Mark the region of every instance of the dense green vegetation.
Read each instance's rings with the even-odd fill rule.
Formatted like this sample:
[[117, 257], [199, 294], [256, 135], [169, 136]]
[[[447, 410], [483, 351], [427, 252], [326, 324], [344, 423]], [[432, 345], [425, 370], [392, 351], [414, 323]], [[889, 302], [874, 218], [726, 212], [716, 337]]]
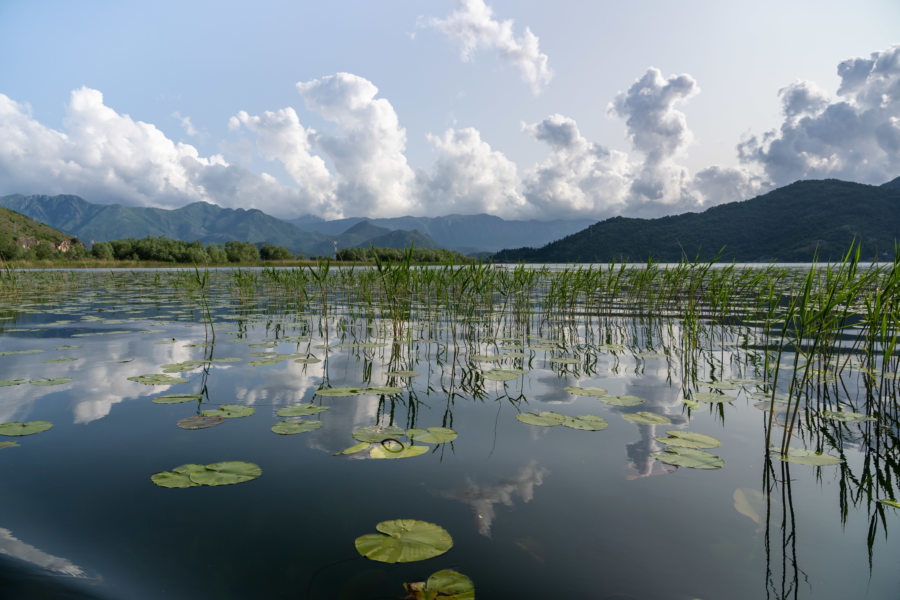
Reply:
[[722, 260], [753, 261], [808, 262], [814, 260], [838, 260], [854, 240], [861, 245], [861, 255], [864, 260], [891, 258], [895, 244], [900, 238], [900, 188], [895, 181], [881, 186], [872, 186], [835, 180], [797, 182], [747, 201], [719, 205], [700, 213], [691, 213], [655, 219], [612, 218], [540, 248], [522, 248], [502, 251], [494, 256], [497, 262], [596, 262], [621, 261], [646, 262], [648, 258], [664, 262], [677, 262], [683, 259], [709, 260], [721, 253]]
[[48, 226], [9, 209], [0, 208], [0, 260], [26, 260], [35, 259], [40, 260], [49, 259], [55, 256], [77, 259], [85, 257], [86, 251], [84, 246], [76, 239]]
[[[376, 258], [381, 261], [400, 261], [406, 259], [407, 249], [377, 247], [375, 248], [360, 248], [339, 250], [336, 257], [341, 261], [364, 262], [372, 263], [376, 262]], [[464, 264], [477, 262], [473, 259], [452, 250], [414, 248], [411, 255], [412, 262], [418, 264], [450, 263], [457, 264]]]

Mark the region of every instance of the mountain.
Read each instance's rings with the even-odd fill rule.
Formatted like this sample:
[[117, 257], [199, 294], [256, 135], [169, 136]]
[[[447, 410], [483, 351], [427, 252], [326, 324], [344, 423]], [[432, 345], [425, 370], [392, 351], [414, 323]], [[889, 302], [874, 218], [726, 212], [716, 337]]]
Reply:
[[799, 181], [749, 200], [718, 205], [700, 213], [690, 213], [653, 219], [641, 219], [617, 217], [597, 223], [579, 232], [539, 248], [522, 248], [502, 251], [493, 256], [496, 262], [598, 262], [621, 261], [644, 262], [649, 258], [664, 262], [679, 261], [684, 257], [709, 261], [723, 248], [721, 259], [746, 262], [757, 261], [806, 262], [817, 256], [819, 260], [835, 260], [845, 253], [854, 239], [861, 244], [863, 258], [893, 256], [894, 245], [900, 238], [900, 177], [879, 187], [831, 179]]
[[16, 255], [15, 247], [24, 248], [30, 248], [36, 246], [41, 242], [48, 242], [52, 250], [61, 250], [65, 252], [74, 245], [82, 245], [79, 241], [64, 233], [12, 210], [0, 207], [0, 257], [9, 258]]
[[440, 246], [465, 253], [484, 251], [496, 252], [502, 248], [523, 245], [539, 246], [580, 230], [592, 223], [590, 219], [539, 221], [532, 220], [526, 221], [507, 220], [487, 214], [471, 215], [450, 215], [439, 217], [407, 217], [367, 219], [360, 217], [318, 222], [312, 222], [306, 217], [289, 221], [310, 231], [334, 235], [345, 231], [365, 220], [372, 225], [392, 230], [417, 230], [432, 239]]
[[418, 249], [437, 249], [442, 248], [433, 239], [417, 230], [410, 231], [406, 230], [393, 230], [357, 246], [360, 248], [368, 248], [370, 244], [377, 248], [408, 248], [411, 244]]

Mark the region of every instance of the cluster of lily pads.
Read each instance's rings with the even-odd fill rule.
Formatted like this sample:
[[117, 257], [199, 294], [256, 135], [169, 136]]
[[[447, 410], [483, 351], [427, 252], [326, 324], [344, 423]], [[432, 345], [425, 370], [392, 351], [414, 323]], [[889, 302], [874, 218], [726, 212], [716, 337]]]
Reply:
[[[431, 447], [424, 445], [415, 445], [414, 441], [423, 444], [442, 444], [454, 441], [458, 435], [454, 429], [434, 426], [426, 429], [415, 428], [406, 430], [395, 426], [365, 426], [355, 430], [352, 435], [359, 443], [337, 453], [337, 455], [345, 455], [354, 454], [368, 450], [370, 458], [379, 459], [389, 459], [408, 458], [425, 454]], [[406, 443], [399, 438], [407, 437], [410, 441]]]
[[[50, 429], [54, 425], [49, 421], [37, 420], [29, 422], [20, 422], [16, 421], [0, 424], [0, 435], [18, 437], [26, 436], [44, 432]], [[20, 445], [15, 441], [6, 441], [0, 442], [0, 449]]]
[[168, 471], [156, 473], [151, 476], [151, 481], [158, 486], [170, 488], [182, 488], [202, 486], [216, 486], [237, 484], [255, 479], [261, 475], [262, 471], [259, 466], [253, 463], [242, 461], [224, 461], [205, 465], [193, 464], [185, 464]]

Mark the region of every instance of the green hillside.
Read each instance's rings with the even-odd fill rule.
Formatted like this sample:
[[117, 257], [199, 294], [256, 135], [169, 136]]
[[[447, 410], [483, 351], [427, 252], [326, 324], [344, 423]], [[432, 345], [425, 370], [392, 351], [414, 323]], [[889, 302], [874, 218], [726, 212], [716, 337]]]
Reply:
[[84, 248], [81, 244], [70, 236], [15, 211], [0, 207], [0, 257], [6, 260], [21, 257], [26, 249], [37, 249], [39, 245], [44, 249], [54, 252], [61, 249], [67, 251], [73, 247]]
[[540, 248], [523, 248], [502, 251], [493, 256], [496, 262], [599, 262], [620, 261], [643, 262], [650, 258], [657, 261], [680, 261], [683, 257], [710, 261], [722, 248], [722, 260], [802, 262], [810, 261], [817, 255], [820, 260], [835, 260], [847, 250], [853, 240], [861, 244], [863, 258], [893, 256], [894, 245], [900, 238], [900, 186], [897, 179], [882, 186], [873, 186], [831, 179], [797, 182], [749, 200], [715, 206], [701, 213], [690, 213], [654, 219], [640, 219], [617, 217], [594, 224], [586, 229]]

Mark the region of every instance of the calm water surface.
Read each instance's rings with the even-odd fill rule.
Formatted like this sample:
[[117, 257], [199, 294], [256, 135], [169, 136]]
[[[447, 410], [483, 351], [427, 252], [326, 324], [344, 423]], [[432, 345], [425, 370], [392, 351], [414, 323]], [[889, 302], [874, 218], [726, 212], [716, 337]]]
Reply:
[[[806, 599], [899, 598], [900, 512], [856, 491], [873, 443], [869, 424], [841, 425], [836, 441], [845, 465], [821, 468], [772, 460], [764, 450], [768, 413], [754, 406], [760, 373], [750, 327], [716, 329], [696, 367], [696, 381], [736, 381], [728, 402], [685, 405], [685, 391], [711, 391], [685, 379], [679, 322], [585, 315], [517, 323], [497, 312], [456, 321], [434, 307], [415, 312], [396, 339], [391, 320], [335, 299], [325, 323], [321, 310], [297, 311], [264, 295], [243, 301], [225, 276], [211, 290], [214, 342], [195, 301], [152, 273], [77, 274], [60, 289], [3, 300], [0, 321], [0, 378], [26, 381], [0, 387], [0, 422], [46, 420], [54, 424], [47, 432], [15, 438], [19, 446], [0, 449], [0, 585], [15, 598], [402, 598], [404, 582], [423, 580], [436, 571], [450, 567], [472, 578], [479, 598], [716, 599], [802, 598]], [[353, 541], [386, 519], [421, 519], [443, 527], [454, 537], [451, 551], [415, 564], [385, 564], [362, 558]], [[410, 459], [386, 460], [335, 454], [354, 444], [353, 430], [374, 424], [414, 427], [444, 426], [458, 431], [458, 439]], [[150, 475], [187, 463], [204, 464], [228, 460], [250, 461], [263, 469], [260, 478], [237, 485], [172, 489], [155, 486]], [[654, 438], [672, 429], [709, 434], [723, 443], [712, 451], [726, 463], [720, 470], [673, 467], [650, 456], [666, 447]], [[321, 420], [321, 429], [296, 435], [274, 435], [279, 407], [308, 401], [329, 409], [306, 419]], [[610, 424], [603, 432], [527, 425], [515, 418], [520, 412], [602, 416]], [[227, 403], [252, 406], [256, 413], [193, 432], [176, 427], [178, 420]], [[645, 402], [625, 408], [568, 392], [566, 386], [604, 387], [610, 395], [635, 395]], [[403, 389], [397, 395], [316, 396], [319, 387], [387, 385]], [[148, 386], [127, 378], [163, 372], [163, 365], [201, 360], [178, 374], [187, 382]], [[898, 479], [894, 431], [874, 434], [895, 462], [880, 467], [889, 485]], [[670, 425], [636, 425], [621, 416], [641, 410], [666, 416]], [[510, 381], [483, 380], [479, 374], [499, 366], [528, 369]], [[172, 393], [202, 393], [202, 400], [160, 405], [152, 399]], [[487, 363], [472, 357], [508, 353], [514, 357]], [[420, 372], [410, 379], [385, 374], [400, 369]], [[54, 386], [29, 384], [29, 380], [65, 378]], [[551, 357], [573, 357], [575, 364], [552, 362]], [[311, 354], [322, 362], [294, 362]]]

